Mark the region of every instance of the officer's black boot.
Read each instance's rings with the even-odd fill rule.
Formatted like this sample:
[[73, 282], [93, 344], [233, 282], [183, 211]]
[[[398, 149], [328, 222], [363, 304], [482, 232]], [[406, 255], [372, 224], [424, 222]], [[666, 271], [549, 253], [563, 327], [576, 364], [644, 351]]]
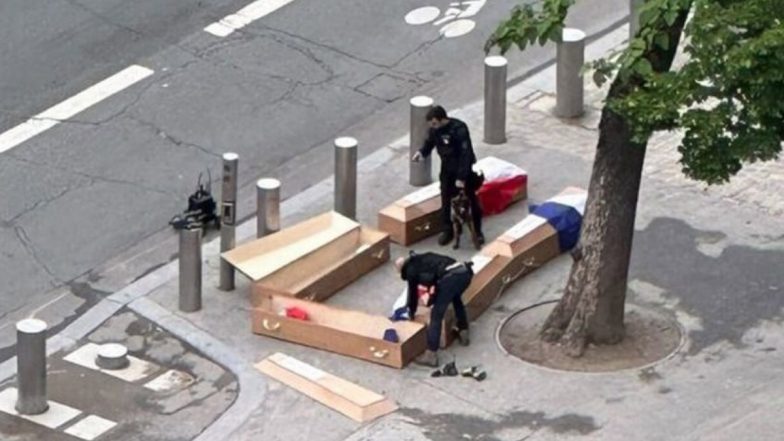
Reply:
[[438, 244], [442, 246], [448, 245], [448, 244], [452, 242], [453, 238], [453, 232], [450, 230], [446, 231], [444, 231], [439, 235], [438, 240]]

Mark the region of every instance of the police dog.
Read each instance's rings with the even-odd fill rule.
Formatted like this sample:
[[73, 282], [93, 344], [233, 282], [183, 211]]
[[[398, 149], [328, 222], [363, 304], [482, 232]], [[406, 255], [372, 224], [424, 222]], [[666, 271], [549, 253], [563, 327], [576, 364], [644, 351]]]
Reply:
[[451, 199], [451, 217], [453, 228], [454, 241], [453, 249], [459, 249], [460, 241], [463, 229], [463, 225], [467, 225], [471, 236], [472, 243], [477, 250], [480, 249], [480, 246], [475, 229], [470, 201], [463, 188], [457, 195]]

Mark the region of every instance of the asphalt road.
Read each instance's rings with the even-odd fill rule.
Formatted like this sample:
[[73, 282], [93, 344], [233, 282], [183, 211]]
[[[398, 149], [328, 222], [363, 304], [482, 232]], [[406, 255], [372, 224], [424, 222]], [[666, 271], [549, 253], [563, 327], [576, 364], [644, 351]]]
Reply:
[[[477, 27], [465, 36], [443, 39], [435, 25], [411, 26], [403, 19], [410, 10], [430, 5], [445, 11], [452, 0], [333, 0], [327, 1], [297, 0], [221, 39], [202, 28], [245, 6], [248, 0], [135, 0], [4, 0], [0, 8], [0, 134], [133, 64], [154, 70], [153, 74], [0, 155], [0, 360], [12, 355], [14, 321], [33, 314], [47, 320], [56, 330], [99, 298], [168, 260], [176, 251], [175, 235], [166, 224], [173, 214], [182, 210], [200, 172], [208, 167], [219, 180], [221, 154], [230, 150], [240, 154], [241, 196], [240, 217], [249, 216], [253, 182], [262, 175], [281, 178], [285, 197], [311, 185], [331, 174], [331, 140], [343, 134], [359, 138], [362, 156], [407, 133], [407, 98], [426, 93], [451, 109], [482, 96], [483, 42], [516, 2], [489, 0], [474, 18]], [[627, 0], [582, 0], [568, 21], [593, 35], [626, 17]], [[555, 55], [552, 46], [509, 56], [511, 79], [550, 60]]]

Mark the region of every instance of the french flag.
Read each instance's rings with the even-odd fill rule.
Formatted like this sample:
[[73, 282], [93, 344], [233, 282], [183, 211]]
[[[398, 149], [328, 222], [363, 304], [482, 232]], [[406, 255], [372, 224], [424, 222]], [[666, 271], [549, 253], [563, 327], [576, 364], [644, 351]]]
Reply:
[[474, 171], [482, 173], [485, 178], [484, 183], [476, 193], [485, 216], [501, 213], [513, 202], [527, 194], [527, 188], [528, 176], [526, 171], [513, 164], [495, 157], [490, 156], [480, 159], [473, 167]]

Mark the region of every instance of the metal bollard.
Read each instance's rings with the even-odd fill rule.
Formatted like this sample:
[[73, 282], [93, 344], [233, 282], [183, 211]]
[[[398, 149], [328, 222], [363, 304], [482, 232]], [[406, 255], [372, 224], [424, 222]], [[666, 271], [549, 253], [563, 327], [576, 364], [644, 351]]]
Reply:
[[636, 36], [639, 30], [640, 26], [639, 20], [640, 18], [640, 8], [644, 5], [645, 0], [629, 0], [630, 6], [629, 40], [630, 41]]
[[186, 229], [180, 230], [179, 255], [179, 309], [183, 312], [195, 312], [201, 310], [202, 282], [202, 259], [201, 246], [202, 228]]
[[[221, 224], [220, 247], [221, 254], [234, 248], [236, 237], [235, 233], [237, 188], [238, 178], [238, 155], [235, 153], [225, 153], [223, 156], [223, 181], [221, 197]], [[222, 258], [220, 260], [220, 268], [219, 289], [229, 291], [235, 289], [234, 268]]]
[[484, 141], [488, 144], [502, 144], [506, 142], [506, 102], [507, 62], [506, 58], [501, 56], [490, 56], [485, 58], [484, 111]]
[[[424, 144], [429, 132], [429, 126], [426, 120], [426, 116], [434, 104], [433, 98], [425, 96], [417, 96], [410, 99], [410, 132], [409, 157], [412, 157]], [[409, 183], [413, 186], [425, 186], [432, 183], [432, 167], [431, 157], [421, 159], [419, 162], [410, 161]]]
[[583, 100], [584, 88], [583, 79], [580, 70], [584, 63], [585, 33], [577, 29], [571, 28], [564, 28], [562, 36], [562, 41], [557, 44], [556, 104], [555, 113], [557, 117], [572, 118], [582, 115], [583, 111]]
[[257, 181], [257, 238], [272, 234], [280, 230], [280, 189], [281, 183], [276, 179], [268, 178], [264, 178]]
[[37, 415], [48, 411], [47, 391], [46, 338], [47, 325], [44, 321], [37, 319], [24, 319], [16, 323], [17, 337], [17, 371], [18, 393], [15, 409], [22, 415]]
[[358, 144], [356, 138], [346, 137], [339, 137], [334, 142], [335, 151], [334, 166], [334, 174], [335, 178], [334, 193], [334, 211], [335, 211], [349, 218], [356, 220], [356, 208], [357, 178]]

